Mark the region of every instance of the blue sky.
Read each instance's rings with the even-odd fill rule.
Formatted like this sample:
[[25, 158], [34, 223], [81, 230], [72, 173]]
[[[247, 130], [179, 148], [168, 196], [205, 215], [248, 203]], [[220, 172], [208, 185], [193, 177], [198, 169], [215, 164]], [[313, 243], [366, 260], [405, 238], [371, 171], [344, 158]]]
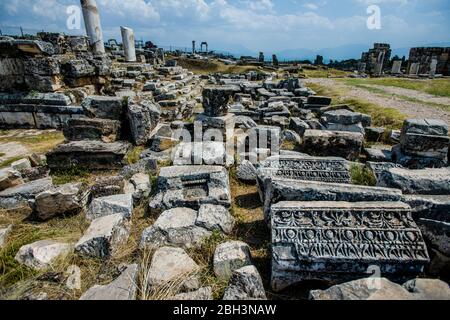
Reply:
[[[388, 42], [395, 48], [409, 47], [435, 43], [450, 42], [450, 0], [445, 0], [96, 0], [100, 8], [102, 23], [106, 39], [120, 36], [120, 24], [134, 28], [138, 39], [151, 40], [160, 45], [190, 46], [191, 40], [208, 41], [211, 48], [235, 51], [247, 49], [254, 51], [277, 52], [302, 48], [314, 50], [356, 44], [369, 45], [374, 42]], [[26, 28], [68, 32], [66, 25], [67, 16], [66, 11], [68, 5], [80, 5], [78, 0], [2, 0], [0, 4], [0, 26], [22, 26]], [[381, 10], [381, 30], [368, 30], [366, 23], [368, 16], [366, 10], [369, 5], [378, 5]], [[84, 33], [83, 29], [74, 33]]]

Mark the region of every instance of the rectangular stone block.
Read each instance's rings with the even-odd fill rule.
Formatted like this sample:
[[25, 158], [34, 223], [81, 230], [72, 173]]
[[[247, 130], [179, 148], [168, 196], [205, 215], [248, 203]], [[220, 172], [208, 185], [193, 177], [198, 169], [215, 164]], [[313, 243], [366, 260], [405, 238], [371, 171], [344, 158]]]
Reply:
[[120, 133], [120, 122], [115, 120], [99, 119], [82, 118], [78, 119], [69, 119], [66, 126], [64, 127], [63, 131], [65, 138], [69, 141], [96, 140], [107, 142], [112, 142], [116, 141], [119, 137]]
[[278, 291], [296, 283], [307, 280], [342, 281], [367, 277], [377, 269], [383, 276], [393, 278], [412, 278], [423, 272], [425, 265], [429, 263], [429, 256], [421, 232], [412, 218], [410, 206], [400, 202], [361, 202], [357, 203], [339, 202], [281, 202], [271, 207], [272, 276], [271, 281], [273, 290]]
[[221, 205], [226, 207], [230, 207], [231, 201], [229, 178], [227, 169], [221, 166], [175, 166], [162, 168], [158, 179], [157, 194], [150, 203], [150, 208], [158, 210], [168, 210], [174, 208], [188, 207], [197, 210], [203, 204], [208, 204]]
[[402, 130], [404, 134], [408, 133], [415, 134], [432, 135], [447, 136], [449, 130], [448, 125], [445, 121], [432, 119], [409, 119], [404, 122]]
[[337, 131], [311, 130], [306, 130], [303, 139], [303, 143], [301, 146], [301, 151], [311, 155], [320, 156], [336, 156], [344, 158], [351, 161], [357, 160], [361, 152], [364, 140], [364, 135], [360, 133]]
[[261, 163], [258, 169], [258, 176], [261, 181], [271, 178], [273, 178], [300, 180], [324, 182], [343, 183], [351, 183], [350, 170], [350, 163], [344, 159], [340, 158], [326, 158], [297, 156], [294, 155], [290, 156], [279, 156], [271, 157]]
[[433, 158], [445, 160], [448, 156], [450, 142], [450, 138], [447, 136], [427, 135], [408, 133], [401, 135], [401, 146], [402, 150], [405, 155], [414, 156]]
[[289, 179], [273, 178], [264, 180], [262, 199], [264, 204], [264, 214], [268, 223], [270, 220], [270, 208], [273, 204], [284, 201], [337, 201], [356, 202], [379, 201], [402, 201], [402, 193], [399, 189], [362, 186], [347, 184], [330, 183], [309, 181], [301, 181]]
[[48, 166], [52, 169], [63, 169], [68, 167], [75, 166], [92, 170], [110, 170], [121, 169], [124, 164], [124, 159], [131, 147], [131, 143], [123, 142], [106, 143], [98, 141], [76, 141], [60, 145], [47, 154], [47, 160]]

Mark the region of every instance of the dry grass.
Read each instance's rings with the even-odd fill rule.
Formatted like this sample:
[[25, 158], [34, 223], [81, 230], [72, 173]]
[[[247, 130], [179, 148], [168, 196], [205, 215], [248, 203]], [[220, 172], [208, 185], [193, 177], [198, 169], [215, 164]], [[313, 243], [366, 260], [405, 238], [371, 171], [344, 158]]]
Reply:
[[[41, 271], [34, 271], [18, 263], [14, 258], [21, 246], [37, 241], [47, 239], [68, 243], [76, 243], [90, 224], [85, 218], [85, 214], [63, 217], [58, 217], [43, 223], [37, 223], [27, 220], [31, 210], [11, 211], [0, 211], [0, 225], [6, 225], [13, 224], [13, 230], [4, 249], [0, 251], [0, 299], [16, 300], [23, 298], [24, 294], [45, 292], [49, 300], [70, 300], [79, 299], [82, 293], [94, 285], [101, 285], [108, 284], [120, 275], [119, 266], [132, 263], [138, 260], [140, 255], [139, 248], [139, 242], [143, 230], [151, 224], [153, 220], [145, 217], [147, 203], [144, 202], [134, 209], [129, 240], [119, 247], [111, 258], [107, 260], [101, 260], [82, 256], [72, 253], [55, 261], [49, 269]], [[70, 266], [78, 266], [81, 271], [81, 290], [69, 290], [65, 284], [67, 277], [67, 271]]]
[[424, 92], [433, 95], [437, 96], [450, 97], [450, 79], [435, 79], [413, 80], [409, 79], [387, 78], [373, 78], [371, 79], [346, 79], [346, 83], [350, 85], [366, 85], [371, 84], [385, 86], [396, 87]]
[[[53, 130], [31, 130], [38, 134], [29, 134], [31, 135], [23, 134], [28, 130], [7, 130], [2, 132], [2, 136], [0, 136], [0, 143], [12, 142], [16, 142], [21, 144], [33, 153], [44, 154], [53, 149], [58, 145], [64, 142], [64, 137], [62, 132]], [[11, 133], [19, 133], [16, 135], [10, 136]]]
[[234, 74], [247, 73], [251, 71], [260, 72], [266, 71], [270, 72], [274, 71], [262, 67], [254, 66], [231, 65], [227, 65], [217, 60], [198, 60], [182, 58], [178, 58], [178, 64], [183, 67], [196, 74], [203, 75], [214, 73], [223, 73]]

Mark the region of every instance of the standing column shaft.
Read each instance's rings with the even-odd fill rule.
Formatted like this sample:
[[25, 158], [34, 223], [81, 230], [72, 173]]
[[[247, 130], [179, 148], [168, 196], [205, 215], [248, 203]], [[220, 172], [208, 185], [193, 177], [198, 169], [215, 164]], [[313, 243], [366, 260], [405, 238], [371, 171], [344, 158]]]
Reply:
[[83, 15], [84, 18], [86, 31], [90, 41], [91, 47], [95, 55], [96, 54], [105, 54], [105, 49], [103, 39], [103, 34], [100, 21], [100, 18], [97, 5], [96, 0], [81, 0], [81, 3]]
[[136, 58], [135, 41], [134, 32], [132, 29], [125, 27], [121, 27], [122, 40], [125, 56], [125, 60], [128, 62], [136, 62]]

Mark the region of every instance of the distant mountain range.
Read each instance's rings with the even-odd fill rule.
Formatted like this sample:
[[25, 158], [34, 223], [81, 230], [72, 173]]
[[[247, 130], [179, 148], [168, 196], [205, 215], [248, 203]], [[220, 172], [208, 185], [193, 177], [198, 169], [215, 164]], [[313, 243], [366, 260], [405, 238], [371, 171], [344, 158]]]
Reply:
[[[362, 52], [367, 52], [373, 45], [361, 44], [350, 44], [332, 48], [328, 48], [317, 50], [306, 49], [302, 48], [298, 49], [292, 49], [280, 51], [275, 53], [280, 61], [287, 60], [310, 60], [314, 61], [317, 55], [322, 55], [325, 62], [329, 62], [330, 59], [335, 60], [360, 59]], [[249, 56], [258, 57], [259, 52], [255, 52], [241, 45], [236, 46], [230, 46], [229, 52], [230, 52], [237, 57], [244, 56]], [[392, 49], [392, 57], [396, 55], [400, 57], [406, 56], [408, 58], [411, 47], [405, 47], [403, 48], [396, 48]], [[415, 47], [450, 47], [450, 42], [445, 42], [441, 43], [434, 43], [412, 46]], [[271, 60], [272, 56], [271, 52], [265, 52], [265, 56], [266, 60]], [[224, 52], [228, 50], [220, 50]]]

